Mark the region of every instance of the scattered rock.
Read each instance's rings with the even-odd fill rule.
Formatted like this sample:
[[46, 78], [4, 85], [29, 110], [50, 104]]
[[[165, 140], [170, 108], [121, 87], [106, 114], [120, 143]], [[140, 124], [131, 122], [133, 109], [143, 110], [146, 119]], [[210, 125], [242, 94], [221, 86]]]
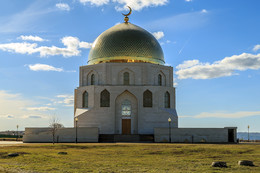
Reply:
[[7, 155], [10, 157], [16, 157], [20, 155], [17, 153], [11, 153]]
[[65, 155], [67, 155], [67, 152], [58, 152], [58, 154]]
[[252, 161], [246, 160], [240, 160], [242, 161], [238, 161], [238, 165], [249, 166], [255, 166]]
[[201, 143], [205, 143], [207, 141], [205, 139], [201, 139], [200, 141]]
[[227, 168], [226, 162], [212, 162], [212, 165], [210, 166], [215, 167]]

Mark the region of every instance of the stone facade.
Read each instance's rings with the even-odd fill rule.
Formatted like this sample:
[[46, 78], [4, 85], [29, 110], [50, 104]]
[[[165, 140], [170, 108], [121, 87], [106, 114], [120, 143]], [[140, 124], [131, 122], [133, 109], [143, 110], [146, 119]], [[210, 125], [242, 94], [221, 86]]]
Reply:
[[[174, 129], [178, 127], [178, 119], [175, 107], [175, 89], [173, 86], [173, 68], [166, 66], [148, 63], [99, 63], [101, 64], [89, 65], [80, 67], [80, 81], [79, 86], [75, 91], [75, 114], [78, 118], [78, 127], [98, 127], [100, 131], [100, 134], [122, 134], [122, 121], [125, 117], [122, 114], [122, 105], [125, 100], [129, 101], [131, 105], [131, 116], [126, 117], [131, 119], [131, 134], [154, 134], [154, 127], [168, 127], [168, 121], [169, 116], [172, 120]], [[109, 91], [110, 97], [110, 103], [109, 107], [101, 107], [101, 92], [105, 90]], [[143, 103], [144, 97], [144, 92], [148, 90], [152, 93], [152, 107], [144, 107]], [[88, 93], [88, 103], [87, 107], [84, 107], [83, 100], [84, 91]], [[170, 99], [169, 107], [165, 108], [165, 95], [168, 91]], [[129, 76], [127, 84], [124, 84], [124, 73], [127, 72]], [[85, 109], [84, 113], [77, 114], [77, 109]]]

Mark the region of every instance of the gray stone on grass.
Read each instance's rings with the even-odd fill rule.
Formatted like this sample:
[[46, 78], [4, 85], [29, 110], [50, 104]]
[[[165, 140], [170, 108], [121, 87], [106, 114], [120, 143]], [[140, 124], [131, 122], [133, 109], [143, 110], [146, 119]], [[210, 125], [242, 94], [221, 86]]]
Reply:
[[67, 152], [58, 152], [58, 154], [63, 155], [67, 155]]
[[212, 162], [211, 166], [214, 167], [227, 168], [227, 166], [226, 162]]
[[17, 153], [11, 153], [7, 155], [10, 157], [16, 157], [20, 155]]
[[249, 166], [255, 166], [252, 161], [246, 160], [240, 160], [242, 161], [238, 161], [238, 165]]

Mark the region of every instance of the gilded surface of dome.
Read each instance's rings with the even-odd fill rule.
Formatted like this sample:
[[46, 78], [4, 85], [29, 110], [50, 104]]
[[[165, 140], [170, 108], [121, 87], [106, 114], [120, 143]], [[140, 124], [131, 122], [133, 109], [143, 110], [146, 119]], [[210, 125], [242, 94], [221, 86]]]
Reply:
[[130, 23], [122, 23], [112, 27], [104, 32], [100, 35], [98, 37], [93, 44], [89, 54], [88, 61], [89, 65], [108, 62], [147, 62], [157, 64], [164, 64], [164, 57], [162, 49], [156, 38], [150, 33], [142, 28]]

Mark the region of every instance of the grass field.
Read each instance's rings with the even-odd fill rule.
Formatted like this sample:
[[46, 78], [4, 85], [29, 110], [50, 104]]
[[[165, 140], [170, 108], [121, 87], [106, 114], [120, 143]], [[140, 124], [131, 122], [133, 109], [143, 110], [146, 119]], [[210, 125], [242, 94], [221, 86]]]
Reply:
[[[105, 144], [100, 143], [98, 144], [28, 144], [9, 146], [4, 146], [0, 147], [0, 172], [85, 172], [237, 172], [260, 172], [260, 144], [239, 144], [235, 145], [213, 144], [157, 144], [153, 143], [149, 144], [117, 143]], [[210, 164], [214, 161], [223, 161], [227, 162], [228, 168], [212, 168]], [[240, 160], [250, 160], [254, 161], [255, 167], [238, 166], [237, 162]], [[20, 156], [11, 158], [6, 155], [9, 153], [13, 153], [16, 152], [20, 154]], [[67, 152], [67, 155], [59, 155], [58, 152]]]

